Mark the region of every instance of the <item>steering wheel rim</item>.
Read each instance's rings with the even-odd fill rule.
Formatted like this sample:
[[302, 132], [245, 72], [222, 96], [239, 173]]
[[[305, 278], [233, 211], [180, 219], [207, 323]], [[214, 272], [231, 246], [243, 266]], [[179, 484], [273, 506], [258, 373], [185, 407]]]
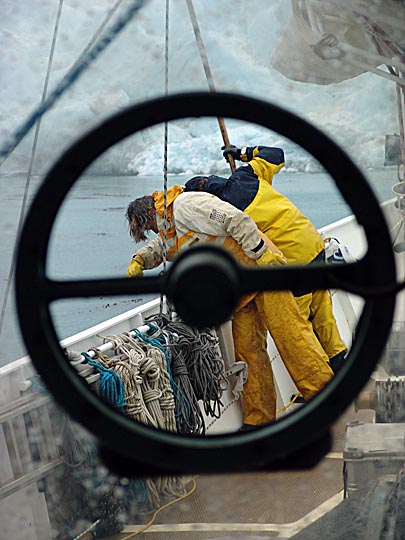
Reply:
[[318, 395], [298, 411], [256, 431], [237, 436], [227, 435], [199, 438], [158, 431], [136, 423], [100, 399], [71, 368], [60, 346], [49, 308], [52, 301], [60, 298], [118, 294], [123, 295], [165, 291], [165, 278], [158, 276], [132, 280], [122, 279], [75, 281], [54, 281], [47, 278], [45, 271], [48, 245], [53, 224], [64, 198], [85, 169], [105, 150], [130, 135], [157, 124], [189, 117], [228, 117], [256, 124], [277, 132], [301, 146], [315, 157], [332, 177], [346, 202], [350, 205], [359, 223], [363, 226], [368, 243], [368, 252], [361, 261], [340, 267], [241, 269], [241, 293], [252, 290], [250, 283], [254, 274], [254, 290], [273, 290], [292, 287], [297, 280], [306, 286], [327, 288], [339, 286], [339, 281], [365, 283], [371, 288], [395, 281], [396, 273], [389, 232], [384, 217], [376, 199], [361, 172], [341, 148], [318, 129], [296, 115], [273, 104], [235, 94], [215, 93], [189, 93], [162, 97], [129, 107], [111, 117], [82, 137], [65, 152], [50, 170], [35, 196], [26, 218], [20, 240], [15, 277], [17, 310], [24, 340], [34, 365], [56, 399], [76, 420], [103, 441], [106, 446], [148, 465], [164, 464], [168, 471], [193, 472], [213, 472], [223, 470], [225, 462], [228, 471], [260, 467], [309, 444], [345, 410], [366, 382], [377, 362], [389, 335], [395, 304], [395, 294], [367, 299], [357, 327], [356, 336], [344, 367]]

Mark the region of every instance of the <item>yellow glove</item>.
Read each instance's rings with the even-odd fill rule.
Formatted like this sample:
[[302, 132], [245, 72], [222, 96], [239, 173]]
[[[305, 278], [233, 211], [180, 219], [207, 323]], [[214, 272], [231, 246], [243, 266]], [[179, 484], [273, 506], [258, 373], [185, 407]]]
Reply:
[[288, 262], [287, 261], [284, 256], [280, 255], [277, 253], [272, 253], [271, 251], [267, 250], [264, 254], [257, 259], [256, 258], [256, 262], [259, 266], [272, 265], [284, 265]]
[[138, 255], [134, 255], [128, 267], [127, 272], [127, 277], [140, 277], [143, 275], [144, 265], [144, 260]]

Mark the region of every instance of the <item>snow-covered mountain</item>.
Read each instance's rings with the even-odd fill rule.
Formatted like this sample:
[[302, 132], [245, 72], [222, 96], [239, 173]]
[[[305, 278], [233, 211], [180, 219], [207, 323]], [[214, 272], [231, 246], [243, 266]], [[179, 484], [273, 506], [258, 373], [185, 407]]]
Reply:
[[[368, 73], [337, 84], [321, 86], [288, 80], [271, 66], [270, 57], [291, 12], [289, 0], [194, 0], [194, 5], [217, 90], [240, 93], [276, 103], [302, 116], [336, 139], [363, 168], [381, 168], [384, 161], [384, 136], [397, 131], [395, 86], [392, 82]], [[69, 144], [85, 132], [123, 107], [165, 94], [165, 56], [166, 0], [148, 0], [140, 9], [116, 38], [42, 118], [34, 163], [34, 172], [43, 173]], [[3, 46], [0, 61], [1, 84], [0, 91], [0, 145], [16, 130], [41, 101], [58, 11], [61, 8], [51, 72], [49, 77], [48, 94], [66, 74], [89, 43], [116, 2], [112, 0], [63, 0], [2, 0], [0, 31]], [[222, 143], [216, 119], [189, 119], [169, 126], [169, 173], [219, 172], [227, 168], [219, 149]], [[209, 89], [207, 83], [185, 0], [171, 0], [169, 4], [169, 93]], [[106, 174], [158, 174], [162, 171], [163, 129], [157, 127], [125, 141], [109, 152], [94, 165], [95, 172]], [[287, 158], [287, 170], [313, 170], [318, 166], [300, 149], [277, 134], [265, 132], [256, 126], [229, 122], [228, 127], [230, 139], [235, 145], [271, 144], [284, 146]], [[28, 169], [34, 133], [33, 128], [3, 164], [0, 173], [23, 172]], [[109, 22], [107, 29], [126, 11], [129, 2], [123, 1]]]

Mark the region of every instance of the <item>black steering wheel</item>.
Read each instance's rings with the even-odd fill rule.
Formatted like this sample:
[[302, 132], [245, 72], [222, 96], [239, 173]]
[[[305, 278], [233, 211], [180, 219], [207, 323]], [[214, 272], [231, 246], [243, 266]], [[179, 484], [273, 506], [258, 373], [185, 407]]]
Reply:
[[[316, 447], [318, 439], [327, 437], [330, 424], [348, 407], [368, 379], [379, 359], [390, 331], [395, 303], [395, 294], [373, 295], [373, 290], [384, 289], [396, 279], [395, 264], [386, 222], [374, 194], [362, 174], [340, 147], [319, 130], [294, 114], [269, 103], [233, 94], [189, 93], [160, 98], [127, 108], [110, 118], [81, 138], [64, 153], [49, 172], [34, 199], [26, 218], [20, 239], [15, 278], [18, 315], [26, 347], [37, 370], [58, 402], [79, 422], [98, 437], [105, 451], [120, 454], [126, 466], [134, 465], [134, 470], [163, 470], [168, 473], [233, 471], [275, 467], [306, 447]], [[222, 250], [205, 247], [190, 250], [177, 259], [165, 275], [131, 279], [64, 281], [50, 280], [46, 274], [46, 262], [49, 239], [56, 215], [66, 195], [81, 174], [100, 154], [129, 135], [157, 124], [189, 117], [227, 117], [257, 124], [287, 137], [313, 155], [333, 178], [344, 199], [351, 207], [366, 236], [369, 250], [362, 259], [352, 264], [252, 269], [240, 266]], [[364, 290], [365, 302], [352, 347], [344, 366], [323, 391], [298, 411], [256, 431], [244, 434], [197, 437], [163, 432], [136, 423], [99, 398], [69, 364], [59, 343], [50, 312], [50, 304], [57, 299], [111, 295], [163, 293], [173, 300], [176, 308], [194, 323], [207, 323], [204, 312], [190, 306], [183, 298], [192, 293], [197, 282], [214, 277], [223, 285], [219, 296], [225, 307], [211, 324], [221, 322], [244, 293], [254, 290], [275, 290], [299, 288], [335, 288]], [[205, 270], [195, 277], [202, 264]]]

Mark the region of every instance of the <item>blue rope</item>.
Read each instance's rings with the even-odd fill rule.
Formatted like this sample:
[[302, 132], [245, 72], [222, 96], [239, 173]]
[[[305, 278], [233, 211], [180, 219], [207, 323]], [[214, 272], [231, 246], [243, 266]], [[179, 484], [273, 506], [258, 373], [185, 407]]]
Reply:
[[135, 498], [138, 503], [143, 505], [145, 508], [149, 500], [149, 490], [145, 479], [135, 479], [137, 480], [132, 479], [129, 483], [127, 490], [134, 500]]
[[119, 410], [123, 410], [126, 404], [125, 401], [125, 388], [123, 382], [117, 373], [110, 369], [106, 368], [99, 362], [91, 358], [88, 353], [83, 352], [81, 353], [89, 365], [95, 368], [101, 374], [100, 391], [101, 395], [110, 403]]
[[[165, 355], [167, 361], [167, 352], [162, 342], [162, 337], [153, 338], [147, 335], [143, 334], [135, 327], [132, 331], [140, 341], [142, 341], [147, 344], [149, 344], [155, 347], [160, 349]], [[148, 332], [155, 333], [159, 328], [155, 326], [148, 323], [149, 328]]]

